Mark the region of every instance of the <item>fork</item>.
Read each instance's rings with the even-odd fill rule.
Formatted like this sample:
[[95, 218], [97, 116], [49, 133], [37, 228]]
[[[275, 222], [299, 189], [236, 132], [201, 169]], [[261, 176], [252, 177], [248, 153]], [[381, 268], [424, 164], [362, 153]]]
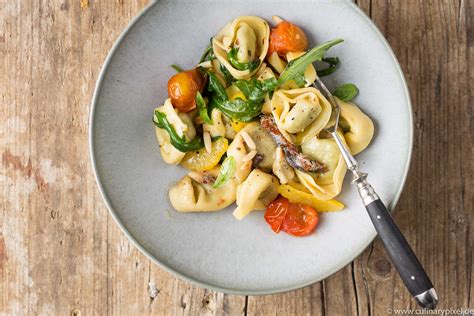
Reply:
[[438, 296], [428, 276], [410, 246], [393, 220], [387, 208], [367, 180], [367, 174], [360, 171], [356, 160], [340, 137], [337, 132], [340, 114], [340, 108], [338, 102], [329, 91], [321, 80], [317, 78], [314, 85], [328, 99], [332, 106], [331, 124], [324, 130], [332, 135], [348, 168], [353, 173], [353, 178], [352, 183], [357, 186], [359, 194], [371, 220], [390, 257], [406, 287], [417, 302], [421, 307], [429, 309], [434, 309], [438, 302]]

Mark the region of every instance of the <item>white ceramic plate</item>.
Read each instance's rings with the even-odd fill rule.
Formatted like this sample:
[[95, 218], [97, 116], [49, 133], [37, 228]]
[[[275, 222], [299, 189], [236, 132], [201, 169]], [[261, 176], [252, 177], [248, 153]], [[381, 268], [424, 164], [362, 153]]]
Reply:
[[340, 69], [325, 81], [330, 86], [351, 82], [358, 85], [361, 94], [355, 100], [375, 122], [376, 134], [371, 146], [358, 157], [363, 170], [369, 172], [369, 179], [385, 202], [393, 208], [402, 189], [409, 164], [412, 142], [412, 117], [408, 91], [398, 63], [386, 41], [368, 18], [352, 2], [340, 0], [274, 1], [223, 0], [215, 1], [169, 1], [159, 1], [147, 7], [122, 34], [108, 56], [99, 78], [93, 100], [90, 121], [90, 144], [92, 161], [99, 188], [112, 215], [124, 232], [143, 253], [160, 266], [180, 277], [201, 286], [230, 293], [249, 294], [262, 294], [286, 291], [302, 287], [326, 278], [352, 261], [374, 238], [375, 232], [358, 196], [347, 176], [343, 192], [339, 197], [346, 205], [344, 212], [324, 214], [315, 234], [305, 238], [296, 238], [283, 234], [276, 235], [268, 227], [261, 212], [254, 212], [242, 221], [234, 220], [230, 209], [215, 213], [185, 214], [177, 212], [171, 207], [167, 197], [168, 188], [186, 173], [182, 167], [165, 165], [160, 156], [152, 122], [152, 110], [167, 98], [166, 81], [175, 72], [169, 65], [175, 63], [187, 68], [193, 68], [212, 36], [226, 23], [238, 15], [256, 15], [270, 20], [271, 15], [278, 15], [299, 25], [306, 31], [312, 45], [336, 38], [344, 38], [345, 42], [330, 50], [329, 56], [340, 56], [342, 63]]

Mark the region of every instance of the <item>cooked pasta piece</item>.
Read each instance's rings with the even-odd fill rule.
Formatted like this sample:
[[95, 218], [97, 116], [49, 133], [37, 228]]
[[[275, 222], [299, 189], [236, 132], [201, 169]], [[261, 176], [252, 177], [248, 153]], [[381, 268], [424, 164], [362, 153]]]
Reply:
[[237, 133], [234, 139], [228, 148], [227, 153], [227, 157], [233, 156], [236, 162], [236, 166], [234, 174], [234, 178], [236, 179], [237, 183], [242, 183], [246, 179], [250, 172], [252, 167], [252, 160], [247, 161], [243, 161], [243, 158], [250, 152], [247, 148], [244, 140], [241, 134]]
[[281, 74], [287, 65], [286, 61], [279, 56], [277, 52], [272, 52], [268, 58], [268, 62], [278, 74]]
[[295, 176], [295, 173], [293, 168], [289, 165], [281, 148], [282, 147], [278, 147], [276, 150], [275, 155], [275, 159], [272, 168], [273, 173], [277, 176], [281, 184], [286, 184], [290, 182]]
[[[333, 198], [340, 193], [342, 186], [343, 180], [347, 170], [346, 165], [335, 142], [332, 138], [327, 138], [321, 139], [314, 137], [302, 144], [302, 151], [304, 154], [325, 164], [327, 168], [327, 171], [323, 173], [308, 173], [297, 170], [295, 171], [299, 181], [317, 198], [323, 200], [328, 200]], [[343, 135], [339, 132], [342, 140], [344, 141]]]
[[[224, 65], [234, 78], [239, 79], [248, 79], [257, 72], [259, 68], [262, 64], [268, 50], [270, 29], [268, 23], [260, 17], [252, 16], [240, 16], [227, 25], [213, 38], [212, 45], [214, 52], [218, 60]], [[255, 62], [256, 67], [242, 70], [237, 68], [229, 59], [228, 54], [232, 49], [236, 49], [236, 62], [243, 64], [247, 64]]]
[[253, 143], [253, 146], [249, 145], [248, 148], [251, 149], [256, 149], [259, 160], [258, 162], [253, 164], [253, 168], [258, 168], [268, 172], [271, 171], [274, 159], [275, 159], [274, 154], [277, 147], [275, 143], [271, 137], [262, 127], [258, 122], [253, 122], [246, 125], [239, 133], [248, 135]]
[[[166, 99], [164, 105], [155, 109], [166, 114], [167, 119], [175, 129], [179, 136], [184, 136], [189, 140], [193, 139], [196, 135], [196, 131], [192, 122], [192, 118], [193, 114], [179, 113], [179, 115], [172, 105], [170, 99]], [[179, 164], [185, 154], [174, 147], [170, 142], [169, 134], [163, 129], [155, 127], [156, 136], [158, 140], [162, 157], [165, 162], [169, 164]]]
[[213, 124], [209, 124], [205, 123], [203, 125], [203, 131], [205, 132], [209, 132], [210, 136], [213, 137], [218, 137], [220, 136], [225, 137], [226, 135], [226, 128], [222, 112], [215, 108], [214, 108], [211, 113], [211, 119]]
[[275, 121], [278, 127], [285, 137], [295, 144], [299, 145], [305, 141], [317, 135], [325, 126], [330, 118], [332, 109], [330, 104], [318, 90], [312, 87], [298, 89], [286, 90], [281, 89], [276, 91], [273, 96], [270, 104]]
[[219, 173], [220, 168], [217, 167], [209, 171], [197, 172], [191, 172], [183, 178], [174, 186], [169, 191], [169, 198], [172, 205], [177, 211], [184, 212], [197, 212], [218, 211], [228, 206], [234, 202], [236, 198], [237, 183], [234, 178], [229, 179], [224, 185], [218, 188], [213, 188], [213, 184]]
[[279, 184], [277, 178], [258, 169], [254, 169], [245, 181], [238, 186], [237, 191], [237, 207], [232, 214], [239, 220], [243, 219], [246, 216], [253, 210], [264, 210], [278, 195], [278, 188]]
[[348, 131], [344, 133], [344, 137], [353, 155], [357, 154], [364, 150], [369, 144], [374, 134], [374, 125], [371, 119], [364, 113], [360, 110], [358, 106], [352, 103], [342, 101], [338, 99], [338, 103], [340, 107], [341, 111], [341, 117], [347, 124]]
[[272, 69], [265, 64], [264, 62], [260, 69], [256, 75], [257, 79], [260, 80], [264, 80], [274, 78], [276, 79], [276, 76]]

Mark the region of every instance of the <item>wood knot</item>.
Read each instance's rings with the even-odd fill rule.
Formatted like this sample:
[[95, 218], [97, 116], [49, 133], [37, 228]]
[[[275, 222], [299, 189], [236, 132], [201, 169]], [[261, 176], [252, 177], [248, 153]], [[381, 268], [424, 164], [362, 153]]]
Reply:
[[374, 263], [373, 268], [376, 275], [383, 277], [387, 276], [391, 271], [391, 263], [385, 259], [380, 259]]
[[81, 316], [81, 311], [79, 309], [75, 308], [73, 310], [72, 308], [70, 315], [73, 316]]
[[215, 311], [217, 307], [217, 305], [215, 300], [212, 294], [207, 294], [203, 299], [202, 304], [203, 308], [211, 311]]
[[51, 220], [52, 219], [57, 219], [59, 216], [59, 211], [55, 210], [51, 210], [50, 213]]

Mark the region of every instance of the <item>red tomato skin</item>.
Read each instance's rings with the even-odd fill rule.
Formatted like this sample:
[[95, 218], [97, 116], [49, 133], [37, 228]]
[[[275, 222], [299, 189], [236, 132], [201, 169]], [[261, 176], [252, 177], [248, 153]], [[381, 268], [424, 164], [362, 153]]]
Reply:
[[266, 211], [264, 217], [266, 221], [275, 233], [279, 233], [282, 224], [289, 206], [289, 202], [286, 198], [278, 197], [268, 206]]
[[189, 70], [178, 73], [171, 77], [168, 82], [168, 94], [171, 99], [173, 106], [181, 112], [188, 112], [196, 108], [195, 98], [198, 91], [202, 92], [202, 90], [204, 87], [205, 83], [204, 79], [197, 68], [192, 70]]
[[306, 236], [314, 232], [319, 221], [319, 215], [317, 211], [313, 208], [306, 205], [290, 203], [285, 217], [280, 229], [293, 236], [299, 237]]
[[303, 30], [296, 25], [288, 21], [284, 21], [279, 23], [275, 28], [271, 30], [269, 47], [268, 56], [270, 56], [275, 50], [280, 56], [284, 57], [289, 52], [300, 52], [306, 50], [307, 46], [307, 39], [305, 34]]

